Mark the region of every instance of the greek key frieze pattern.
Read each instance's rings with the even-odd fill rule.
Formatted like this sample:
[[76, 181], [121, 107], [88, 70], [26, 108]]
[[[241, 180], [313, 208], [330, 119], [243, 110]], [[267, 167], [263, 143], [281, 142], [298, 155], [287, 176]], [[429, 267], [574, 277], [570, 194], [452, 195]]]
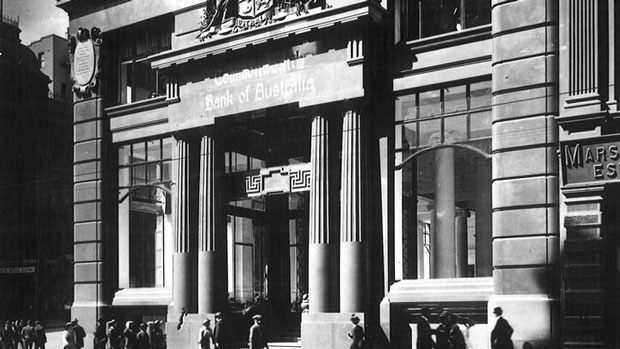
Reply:
[[[271, 193], [294, 192], [309, 191], [311, 186], [311, 168], [309, 163], [307, 164], [298, 164], [287, 166], [261, 169], [260, 174], [245, 177], [245, 184], [246, 194], [251, 197], [254, 196], [266, 195]], [[279, 185], [273, 186], [265, 179], [279, 177], [286, 181], [286, 186]]]

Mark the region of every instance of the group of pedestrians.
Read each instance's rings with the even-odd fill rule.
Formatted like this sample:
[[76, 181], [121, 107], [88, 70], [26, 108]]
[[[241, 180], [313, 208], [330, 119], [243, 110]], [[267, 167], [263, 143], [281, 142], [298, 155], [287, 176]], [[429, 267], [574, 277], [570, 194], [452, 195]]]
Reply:
[[165, 349], [166, 345], [165, 336], [163, 332], [161, 320], [148, 323], [137, 323], [133, 321], [127, 321], [123, 329], [119, 324], [117, 320], [113, 319], [106, 323], [103, 319], [99, 319], [94, 333], [94, 349], [105, 349], [106, 347], [112, 349]]
[[63, 349], [80, 349], [84, 347], [84, 339], [86, 335], [84, 328], [78, 323], [78, 319], [74, 319], [73, 321], [66, 323], [63, 331], [62, 336]]
[[0, 349], [45, 349], [45, 344], [47, 340], [44, 328], [40, 321], [33, 322], [32, 320], [25, 321], [23, 320], [17, 320], [13, 321], [6, 321], [0, 328]]
[[[417, 334], [416, 347], [419, 349], [467, 349], [466, 341], [464, 336], [458, 325], [457, 316], [453, 313], [445, 311], [441, 313], [439, 317], [440, 323], [436, 329], [431, 328], [429, 320], [431, 315], [429, 308], [425, 307], [421, 309], [420, 321], [417, 324]], [[494, 328], [491, 333], [491, 349], [513, 349], [513, 344], [511, 338], [513, 330], [509, 324], [502, 316], [503, 312], [501, 307], [496, 307], [493, 312], [497, 318]], [[473, 322], [469, 321], [465, 321], [465, 326], [469, 327], [473, 326]], [[435, 335], [435, 340], [431, 337]]]
[[[202, 324], [203, 326], [200, 331], [198, 343], [202, 349], [210, 349], [214, 348], [223, 349], [229, 348], [231, 340], [228, 329], [221, 312], [217, 312], [215, 315], [215, 324], [213, 328], [211, 328], [211, 323], [210, 319], [204, 320]], [[261, 316], [256, 314], [255, 319], [257, 316]], [[255, 346], [250, 348], [256, 348]]]

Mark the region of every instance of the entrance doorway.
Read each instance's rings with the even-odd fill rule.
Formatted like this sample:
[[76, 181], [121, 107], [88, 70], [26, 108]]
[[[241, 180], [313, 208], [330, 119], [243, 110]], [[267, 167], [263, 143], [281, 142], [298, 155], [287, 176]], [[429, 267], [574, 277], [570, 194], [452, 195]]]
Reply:
[[230, 201], [227, 206], [228, 261], [228, 285], [229, 303], [237, 312], [241, 312], [247, 319], [256, 314], [262, 314], [268, 323], [276, 328], [286, 330], [287, 335], [299, 331], [302, 296], [307, 292], [308, 278], [308, 260], [307, 256], [308, 246], [308, 192], [262, 196]]

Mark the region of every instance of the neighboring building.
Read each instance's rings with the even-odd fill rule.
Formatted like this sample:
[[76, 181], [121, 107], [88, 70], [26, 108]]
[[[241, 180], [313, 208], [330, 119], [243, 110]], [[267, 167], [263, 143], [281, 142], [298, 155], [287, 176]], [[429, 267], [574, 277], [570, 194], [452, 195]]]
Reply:
[[38, 41], [33, 41], [28, 47], [34, 52], [38, 60], [39, 66], [41, 71], [50, 78], [49, 89], [50, 98], [68, 101], [72, 98], [71, 92], [69, 51], [67, 45], [67, 40], [54, 34], [40, 38]]
[[0, 227], [0, 286], [0, 312], [2, 319], [29, 319], [52, 320], [64, 318], [65, 304], [72, 304], [72, 246], [71, 203], [72, 185], [70, 168], [72, 151], [70, 105], [65, 102], [60, 104], [48, 98], [48, 78], [40, 71], [36, 56], [25, 46], [20, 43], [18, 22], [0, 16], [0, 91], [0, 151], [3, 161], [0, 179], [0, 213], [2, 220]]
[[[264, 314], [276, 340], [300, 334], [302, 348], [345, 348], [351, 313], [360, 314], [370, 341], [396, 348], [411, 348], [421, 307], [431, 307], [433, 327], [444, 309], [476, 323], [466, 331], [473, 348], [490, 348], [489, 335], [494, 323], [493, 307], [500, 306], [514, 329], [514, 347], [557, 348], [618, 347], [618, 244], [614, 236], [616, 183], [617, 137], [598, 138], [616, 133], [615, 1], [531, 0], [393, 0], [385, 2], [356, 0], [308, 1], [115, 1], [99, 2], [60, 0], [57, 4], [69, 13], [72, 35], [82, 28], [81, 39], [93, 35], [102, 54], [92, 93], [81, 91], [74, 105], [74, 149], [75, 315], [91, 327], [100, 316], [126, 320], [165, 319], [170, 348], [193, 346], [201, 320], [222, 310], [239, 333], [247, 333], [247, 317], [257, 311]], [[298, 301], [308, 292], [310, 313], [299, 314]], [[560, 139], [569, 148], [562, 163], [558, 157]]]

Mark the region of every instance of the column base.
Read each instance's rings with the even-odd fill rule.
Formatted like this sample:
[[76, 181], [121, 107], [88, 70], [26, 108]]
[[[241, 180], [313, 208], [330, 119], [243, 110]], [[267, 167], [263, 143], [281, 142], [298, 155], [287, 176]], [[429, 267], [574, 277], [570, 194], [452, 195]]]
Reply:
[[[351, 341], [346, 334], [352, 330], [352, 324], [350, 320], [351, 313], [302, 313], [301, 332], [301, 349], [329, 348], [346, 348], [350, 347]], [[355, 313], [360, 319], [360, 325], [364, 328], [364, 313]]]
[[501, 307], [503, 311], [503, 316], [509, 323], [514, 330], [512, 340], [515, 348], [557, 348], [560, 346], [559, 317], [559, 300], [549, 298], [549, 296], [542, 294], [535, 295], [495, 295], [491, 297], [488, 303], [488, 310], [489, 336], [494, 326], [495, 316], [492, 311], [496, 307]]

